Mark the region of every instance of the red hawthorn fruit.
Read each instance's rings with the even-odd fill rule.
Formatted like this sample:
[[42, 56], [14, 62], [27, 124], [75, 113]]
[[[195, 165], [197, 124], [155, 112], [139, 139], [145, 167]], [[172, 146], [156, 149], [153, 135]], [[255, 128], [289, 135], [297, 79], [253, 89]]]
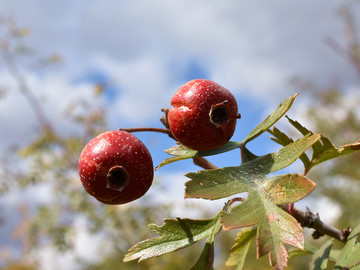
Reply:
[[154, 172], [152, 159], [148, 150], [145, 146], [136, 136], [124, 131], [109, 131], [101, 134], [90, 141], [84, 148], [79, 158], [78, 168], [81, 181], [86, 191], [91, 195], [101, 202], [107, 204], [124, 204], [130, 202], [139, 198], [145, 194], [152, 184]]
[[189, 148], [201, 151], [212, 150], [218, 148], [228, 142], [234, 133], [236, 125], [236, 121], [240, 116], [235, 98], [227, 89], [212, 81], [201, 79], [197, 79], [188, 82], [181, 87], [172, 97], [171, 104], [174, 108], [167, 111], [167, 119], [170, 130], [176, 140]]

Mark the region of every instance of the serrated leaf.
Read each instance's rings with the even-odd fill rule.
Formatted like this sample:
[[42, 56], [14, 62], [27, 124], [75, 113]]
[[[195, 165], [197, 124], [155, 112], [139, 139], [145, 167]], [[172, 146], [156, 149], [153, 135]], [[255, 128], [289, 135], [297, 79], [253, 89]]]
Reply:
[[313, 135], [309, 134], [302, 138], [293, 142], [293, 143], [289, 144], [281, 149], [277, 155], [275, 156], [274, 163], [271, 169], [271, 172], [275, 172], [273, 171], [279, 170], [288, 166], [291, 164], [297, 159], [309, 148], [317, 142], [321, 137], [321, 135], [317, 134]]
[[356, 151], [360, 150], [360, 141], [355, 142], [355, 143], [343, 145], [339, 147], [334, 146], [326, 137], [322, 137], [320, 141], [322, 145], [321, 153], [317, 156], [313, 158], [312, 167], [313, 167], [319, 164], [328, 160], [332, 159], [348, 154], [352, 153]]
[[301, 199], [314, 189], [315, 184], [304, 176], [293, 174], [282, 175], [270, 178], [266, 177], [266, 174], [287, 166], [297, 159], [302, 153], [318, 140], [321, 136], [309, 134], [300, 140], [294, 142], [283, 148], [278, 152], [259, 157], [254, 157], [237, 167], [231, 167], [202, 171], [186, 174], [192, 180], [186, 183], [186, 197], [210, 199], [217, 199], [244, 192], [248, 192], [248, 198], [241, 204], [224, 212], [222, 219], [224, 229], [231, 229], [257, 225], [257, 241], [258, 257], [268, 253], [271, 264], [280, 269], [286, 266], [288, 254], [284, 245], [288, 244], [301, 249], [304, 245], [304, 238], [301, 227], [293, 217], [278, 207], [277, 203], [290, 203]]
[[249, 192], [248, 198], [242, 203], [230, 209], [222, 216], [223, 228], [226, 230], [257, 225], [257, 251], [258, 257], [268, 254], [271, 265], [278, 269], [282, 269], [287, 265], [288, 259], [288, 254], [284, 244], [287, 244], [302, 249], [304, 246], [304, 237], [302, 228], [293, 217], [281, 209], [274, 203], [267, 200], [267, 196], [265, 191], [258, 190], [258, 192]]
[[360, 225], [358, 225], [351, 233], [348, 237], [348, 239], [337, 260], [336, 263], [335, 269], [345, 269], [345, 268], [354, 270], [360, 268], [360, 243], [359, 239], [360, 231]]
[[[285, 146], [289, 144], [294, 142], [294, 140], [286, 135], [285, 133], [281, 132], [278, 128], [274, 127], [273, 128], [271, 131], [270, 129], [267, 131], [275, 137], [270, 137], [270, 139], [283, 146]], [[310, 164], [310, 160], [308, 156], [304, 153], [298, 158], [303, 162], [305, 168], [307, 168]]]
[[207, 156], [216, 155], [218, 154], [227, 152], [235, 149], [240, 148], [241, 144], [242, 143], [230, 141], [229, 142], [217, 149], [208, 151], [199, 151], [187, 148], [187, 147], [180, 144], [172, 147], [164, 151], [169, 154], [175, 156], [166, 159], [162, 162], [156, 167], [156, 170], [168, 164], [178, 161], [196, 157]]
[[[307, 134], [312, 134], [314, 133], [303, 126], [297, 121], [291, 119], [290, 117], [286, 116], [286, 117], [290, 123], [292, 125], [303, 135], [305, 136]], [[313, 150], [313, 152], [311, 160], [313, 161], [323, 150], [323, 146], [321, 142], [319, 140], [317, 143], [312, 146]], [[331, 146], [331, 142], [329, 145], [329, 141], [326, 139], [325, 138], [325, 143], [328, 147]], [[324, 139], [324, 137], [321, 138]]]
[[273, 153], [258, 157], [250, 161], [242, 163], [241, 166], [221, 168], [213, 170], [202, 170], [197, 173], [189, 173], [185, 175], [192, 180], [186, 183], [185, 196], [187, 198], [199, 198], [215, 200], [233, 195], [239, 193], [248, 191], [247, 185], [257, 187], [259, 182], [263, 181], [268, 173], [284, 168], [292, 163], [308, 148], [319, 139], [319, 136], [313, 135], [311, 136], [306, 136], [281, 149], [278, 153]]
[[211, 219], [203, 220], [181, 219], [180, 218], [174, 219], [164, 219], [165, 222], [161, 227], [154, 224], [149, 225], [150, 229], [161, 236], [146, 240], [139, 243], [130, 248], [128, 254], [125, 255], [124, 260], [125, 262], [138, 259], [140, 261], [165, 254], [188, 246], [202, 239], [211, 237], [219, 231], [221, 227], [219, 225], [220, 214]]
[[268, 253], [271, 264], [280, 269], [286, 266], [288, 254], [284, 244], [288, 244], [298, 248], [304, 248], [304, 238], [301, 227], [293, 217], [278, 207], [276, 203], [290, 203], [301, 199], [314, 189], [315, 185], [310, 179], [294, 174], [290, 174], [267, 178], [266, 174], [282, 168], [289, 165], [321, 137], [309, 134], [301, 139], [290, 144], [283, 148], [278, 152], [259, 157], [254, 157], [237, 167], [231, 167], [202, 171], [186, 174], [192, 180], [186, 183], [186, 197], [210, 199], [218, 199], [238, 193], [247, 192], [249, 197], [241, 204], [224, 212], [222, 219], [224, 229], [240, 228], [257, 225], [257, 241], [258, 257]]
[[[303, 161], [305, 167], [305, 171], [309, 171], [313, 167], [323, 162], [345, 155], [360, 150], [360, 140], [354, 143], [343, 145], [338, 147], [332, 144], [328, 138], [322, 136], [317, 142], [312, 145], [313, 152], [312, 154], [311, 161], [305, 154], [299, 158]], [[268, 130], [275, 138], [271, 139], [282, 145], [286, 145], [291, 143], [292, 139], [283, 133], [278, 130], [275, 127], [272, 131]], [[298, 122], [293, 120], [287, 116], [288, 121], [298, 130], [299, 130], [302, 135], [307, 136], [313, 133]]]
[[282, 103], [278, 106], [276, 110], [271, 114], [261, 123], [253, 130], [249, 133], [249, 135], [241, 142], [245, 144], [249, 142], [259, 136], [267, 130], [272, 126], [289, 110], [298, 94], [295, 94], [295, 95], [288, 98]]
[[328, 241], [314, 253], [310, 266], [310, 269], [313, 270], [326, 270], [329, 258], [331, 248], [332, 248], [333, 243], [333, 239], [331, 239]]
[[235, 240], [235, 245], [231, 248], [230, 252], [230, 256], [226, 262], [226, 266], [236, 266], [236, 270], [240, 270], [243, 269], [243, 266], [249, 249], [252, 242], [256, 235], [256, 228], [254, 228], [248, 227], [250, 228], [245, 228], [240, 232], [238, 234], [236, 239]]

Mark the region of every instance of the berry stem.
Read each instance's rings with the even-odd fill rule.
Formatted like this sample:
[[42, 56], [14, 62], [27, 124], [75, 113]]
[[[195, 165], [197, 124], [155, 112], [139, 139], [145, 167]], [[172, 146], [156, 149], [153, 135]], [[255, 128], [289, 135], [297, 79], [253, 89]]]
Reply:
[[216, 169], [219, 168], [208, 160], [203, 157], [193, 157], [193, 160], [194, 164], [206, 170], [212, 169]]
[[146, 131], [162, 133], [166, 134], [170, 136], [172, 136], [172, 135], [169, 129], [159, 128], [143, 127], [139, 127], [137, 128], [120, 128], [117, 130], [121, 131], [125, 131], [130, 133], [137, 132], [146, 132]]

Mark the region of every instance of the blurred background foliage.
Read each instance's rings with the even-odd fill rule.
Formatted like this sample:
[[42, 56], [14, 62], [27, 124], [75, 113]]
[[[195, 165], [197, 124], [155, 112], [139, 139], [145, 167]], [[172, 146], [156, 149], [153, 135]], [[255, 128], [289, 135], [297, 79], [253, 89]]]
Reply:
[[[7, 68], [17, 85], [17, 89], [8, 88], [0, 82], [0, 97], [5, 95], [9, 91], [20, 91], [23, 97], [28, 101], [40, 125], [37, 138], [28, 145], [11, 146], [0, 156], [0, 192], [2, 196], [12, 192], [30, 190], [35, 193], [44, 186], [52, 191], [50, 202], [33, 205], [26, 204], [14, 205], [13, 211], [20, 217], [12, 235], [17, 241], [20, 254], [12, 254], [7, 246], [1, 246], [0, 255], [0, 269], [40, 269], [36, 255], [46, 247], [51, 246], [60, 254], [71, 251], [74, 247], [74, 239], [79, 232], [79, 227], [92, 235], [103, 252], [101, 262], [91, 262], [78, 259], [82, 269], [188, 269], [195, 263], [203, 247], [203, 243], [164, 256], [139, 263], [135, 262], [122, 263], [123, 256], [132, 245], [147, 238], [156, 236], [147, 229], [147, 224], [151, 223], [162, 224], [165, 217], [172, 217], [171, 210], [173, 206], [170, 202], [159, 204], [132, 204], [116, 206], [103, 205], [86, 194], [80, 183], [77, 172], [77, 159], [84, 145], [93, 137], [106, 130], [106, 105], [102, 96], [107, 89], [99, 85], [94, 85], [93, 96], [89, 99], [75, 100], [64, 109], [64, 116], [75, 122], [82, 129], [82, 133], [75, 136], [61, 136], [54, 127], [55, 123], [47, 116], [34, 92], [27, 85], [26, 79], [22, 76], [21, 67], [17, 62], [17, 58], [25, 56], [43, 66], [57, 64], [63, 60], [62, 56], [55, 53], [44, 59], [37, 59], [34, 49], [26, 46], [26, 37], [32, 33], [28, 27], [20, 28], [10, 19], [2, 18], [0, 27], [2, 28], [1, 47], [2, 62]], [[290, 83], [310, 97], [311, 102], [302, 111], [312, 131], [323, 134], [337, 145], [354, 142], [360, 139], [360, 95], [353, 95], [359, 88], [349, 92], [330, 77], [328, 85], [318, 85], [303, 78], [293, 78]], [[308, 175], [318, 184], [317, 189], [311, 194], [316, 198], [325, 197], [338, 205], [341, 211], [334, 225], [342, 229], [360, 223], [359, 209], [360, 199], [359, 193], [360, 187], [360, 152], [352, 155], [347, 155], [315, 169]], [[339, 56], [344, 58], [351, 63], [360, 80], [360, 46], [357, 29], [353, 28], [356, 17], [348, 5], [340, 9], [339, 13], [345, 26], [347, 40], [327, 40], [329, 44]], [[224, 266], [236, 232], [221, 232], [216, 239], [216, 269], [233, 269]], [[267, 257], [256, 260], [255, 246], [250, 250], [245, 269], [269, 269]], [[302, 257], [291, 260], [289, 269], [305, 269], [308, 265], [308, 258]], [[167, 192], [167, 187], [155, 178], [153, 189], [157, 189], [161, 192]], [[208, 217], [207, 209], [200, 209], [198, 218]], [[6, 222], [0, 209], [0, 226]], [[313, 241], [309, 238], [310, 243], [319, 246], [322, 241]], [[51, 269], [58, 269], [55, 264]]]

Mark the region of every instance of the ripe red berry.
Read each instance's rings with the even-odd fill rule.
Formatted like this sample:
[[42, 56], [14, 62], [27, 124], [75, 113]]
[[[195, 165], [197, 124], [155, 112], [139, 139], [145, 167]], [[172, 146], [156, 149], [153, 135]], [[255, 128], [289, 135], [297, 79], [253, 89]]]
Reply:
[[233, 95], [227, 89], [216, 83], [210, 80], [197, 79], [188, 82], [181, 87], [172, 98], [171, 104], [174, 108], [168, 110], [167, 119], [169, 127], [175, 139], [189, 148], [202, 151], [215, 149], [223, 145], [229, 141], [235, 131], [236, 123], [236, 119], [241, 117], [238, 113], [237, 103]]
[[79, 159], [78, 168], [81, 181], [86, 191], [91, 195], [101, 202], [108, 204], [123, 204], [137, 199], [144, 195], [150, 187], [152, 183], [154, 174], [152, 158], [148, 150], [145, 146], [136, 136], [124, 131], [110, 131], [101, 134], [94, 138], [86, 145], [81, 154]]

